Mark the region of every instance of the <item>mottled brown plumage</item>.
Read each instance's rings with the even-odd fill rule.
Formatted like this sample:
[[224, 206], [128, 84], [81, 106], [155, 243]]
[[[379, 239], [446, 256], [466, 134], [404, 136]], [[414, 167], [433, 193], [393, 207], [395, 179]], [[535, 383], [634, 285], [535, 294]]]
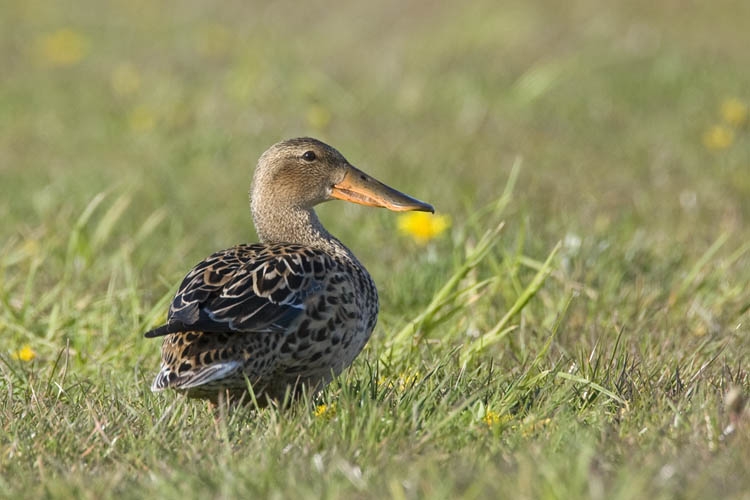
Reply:
[[431, 206], [392, 189], [353, 167], [338, 151], [315, 139], [302, 138], [281, 142], [271, 147], [260, 157], [251, 188], [251, 211], [261, 243], [237, 246], [215, 253], [196, 265], [184, 279], [169, 309], [167, 323], [146, 333], [146, 337], [164, 336], [161, 368], [152, 385], [154, 391], [172, 388], [191, 396], [216, 400], [220, 392], [235, 398], [245, 395], [249, 381], [259, 403], [282, 399], [288, 390], [293, 394], [303, 387], [315, 392], [352, 363], [368, 340], [376, 322], [378, 310], [377, 290], [369, 274], [348, 248], [324, 229], [313, 209], [316, 204], [332, 199], [342, 199], [365, 205], [386, 207], [392, 210], [432, 210]]

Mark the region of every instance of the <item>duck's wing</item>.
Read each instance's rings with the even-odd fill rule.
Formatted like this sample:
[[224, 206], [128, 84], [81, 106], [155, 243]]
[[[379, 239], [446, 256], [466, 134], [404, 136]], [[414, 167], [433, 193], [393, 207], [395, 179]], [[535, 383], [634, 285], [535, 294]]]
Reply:
[[326, 274], [336, 265], [329, 255], [321, 251], [295, 245], [241, 245], [215, 253], [196, 265], [184, 279], [170, 307], [167, 323], [146, 333], [149, 338], [187, 331], [248, 333], [253, 332], [285, 332], [304, 311], [307, 301], [315, 300], [323, 291]]

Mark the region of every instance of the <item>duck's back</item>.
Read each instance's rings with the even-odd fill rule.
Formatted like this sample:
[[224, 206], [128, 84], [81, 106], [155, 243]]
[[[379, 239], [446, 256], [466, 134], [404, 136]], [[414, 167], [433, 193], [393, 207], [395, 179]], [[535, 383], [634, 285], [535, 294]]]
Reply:
[[184, 279], [170, 307], [167, 324], [148, 333], [149, 337], [165, 335], [162, 350], [162, 366], [152, 386], [155, 391], [171, 388], [199, 397], [210, 397], [225, 389], [235, 392], [245, 392], [249, 380], [256, 395], [280, 399], [289, 386], [319, 388], [349, 365], [365, 345], [376, 323], [378, 307], [377, 292], [368, 272], [357, 262], [340, 255], [292, 244], [261, 245], [238, 245], [215, 253], [195, 266]]

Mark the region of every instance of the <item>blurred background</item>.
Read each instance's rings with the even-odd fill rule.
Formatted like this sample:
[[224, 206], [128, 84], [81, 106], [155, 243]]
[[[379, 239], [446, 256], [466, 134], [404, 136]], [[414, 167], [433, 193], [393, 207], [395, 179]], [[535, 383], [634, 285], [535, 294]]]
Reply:
[[[3, 0], [0, 21], [0, 109], [1, 241], [46, 221], [70, 225], [97, 193], [127, 193], [127, 216], [117, 222], [123, 234], [137, 230], [154, 211], [163, 209], [160, 231], [165, 241], [188, 240], [195, 255], [253, 238], [245, 194], [256, 159], [272, 143], [291, 136], [311, 135], [330, 143], [356, 165], [393, 186], [432, 203], [458, 227], [466, 216], [499, 196], [515, 158], [523, 161], [513, 209], [523, 215], [538, 242], [539, 256], [566, 236], [599, 243], [616, 231], [624, 238], [646, 237], [656, 254], [684, 241], [710, 243], [723, 231], [747, 240], [746, 220], [750, 214], [750, 137], [747, 126], [750, 79], [749, 3], [743, 0], [710, 2], [658, 1], [596, 2], [592, 0], [558, 1], [397, 2], [153, 2], [147, 1], [59, 2]], [[397, 226], [393, 215], [330, 203], [321, 209], [326, 223], [368, 260], [384, 250], [367, 246], [358, 221], [376, 220], [365, 227], [387, 234]]]
[[[471, 496], [633, 498], [740, 496], [747, 490], [747, 412], [741, 404], [748, 390], [750, 283], [750, 0], [627, 0], [413, 2], [280, 1], [0, 0], [0, 383], [0, 490], [64, 498], [150, 491], [153, 496], [257, 496], [281, 483], [300, 495], [361, 497], [369, 485], [406, 498]], [[229, 448], [214, 413], [147, 390], [159, 364], [159, 342], [143, 340], [141, 333], [163, 322], [171, 296], [188, 269], [211, 252], [254, 239], [246, 192], [259, 154], [278, 140], [304, 135], [327, 141], [365, 172], [436, 207], [437, 216], [420, 219], [340, 202], [320, 206], [321, 219], [365, 264], [379, 287], [382, 311], [373, 338], [352, 369], [324, 395], [323, 412], [296, 412], [290, 422], [271, 412], [229, 423], [241, 444]], [[512, 198], [502, 214], [492, 206], [518, 171]], [[562, 242], [544, 283], [533, 278], [558, 241]], [[493, 248], [482, 237], [502, 220], [507, 222]], [[487, 348], [467, 366], [458, 356], [487, 341]], [[444, 306], [438, 315], [424, 315], [433, 299]], [[729, 438], [728, 423], [744, 430], [744, 438]], [[338, 402], [341, 418], [325, 412]]]

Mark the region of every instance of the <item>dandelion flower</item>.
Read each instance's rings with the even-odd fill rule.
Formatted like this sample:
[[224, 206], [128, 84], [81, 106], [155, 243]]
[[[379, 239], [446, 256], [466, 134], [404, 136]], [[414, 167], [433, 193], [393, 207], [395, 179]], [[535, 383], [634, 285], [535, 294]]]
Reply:
[[421, 374], [417, 372], [413, 374], [403, 373], [399, 375], [398, 382], [399, 391], [403, 392], [407, 389], [411, 387], [416, 383], [419, 378]]
[[493, 411], [488, 410], [482, 420], [485, 422], [488, 427], [492, 427], [492, 426], [500, 423], [501, 419], [499, 414]]
[[330, 404], [332, 405], [321, 404], [316, 407], [314, 411], [314, 416], [317, 418], [321, 418], [330, 419], [336, 415], [336, 407], [335, 403]]
[[425, 244], [439, 235], [449, 228], [451, 224], [450, 217], [445, 215], [433, 215], [423, 212], [410, 212], [400, 216], [398, 222], [398, 228], [401, 233], [412, 237], [418, 244]]
[[395, 379], [391, 379], [381, 376], [376, 382], [377, 386], [396, 390], [403, 392], [412, 387], [422, 375], [418, 372], [411, 374], [403, 372]]
[[25, 345], [18, 351], [12, 354], [13, 359], [15, 359], [26, 362], [29, 362], [35, 359], [36, 353], [29, 345]]
[[732, 129], [724, 125], [714, 125], [703, 134], [703, 143], [705, 147], [711, 150], [718, 150], [725, 149], [733, 144], [734, 138], [734, 133]]
[[328, 126], [331, 120], [331, 114], [329, 110], [323, 106], [318, 104], [312, 104], [307, 110], [306, 119], [309, 126], [317, 130], [323, 130]]
[[507, 414], [500, 414], [496, 412], [491, 410], [487, 410], [482, 418], [482, 420], [488, 427], [492, 427], [504, 424], [512, 420], [511, 416]]
[[724, 121], [728, 124], [735, 127], [740, 127], [746, 123], [748, 116], [748, 105], [739, 99], [735, 98], [728, 98], [723, 101], [720, 108], [721, 115]]
[[141, 85], [141, 79], [137, 70], [133, 64], [129, 63], [120, 63], [113, 71], [111, 77], [111, 85], [114, 92], [119, 95], [122, 96], [130, 95], [138, 91]]
[[154, 129], [156, 121], [156, 116], [152, 110], [145, 106], [138, 106], [132, 110], [128, 118], [129, 124], [132, 131], [141, 133], [148, 132]]
[[36, 51], [42, 62], [50, 66], [59, 67], [71, 66], [76, 64], [83, 59], [88, 51], [89, 43], [85, 36], [69, 28], [64, 28], [49, 34], [44, 35], [38, 38], [35, 45]]
[[521, 433], [523, 437], [529, 437], [534, 434], [543, 430], [548, 427], [552, 424], [551, 418], [546, 418], [539, 420], [532, 418], [528, 418], [524, 420], [522, 428]]
[[211, 23], [200, 28], [196, 42], [197, 50], [202, 56], [209, 57], [217, 57], [226, 54], [230, 49], [232, 45], [232, 35], [230, 31], [226, 26], [220, 24]]

